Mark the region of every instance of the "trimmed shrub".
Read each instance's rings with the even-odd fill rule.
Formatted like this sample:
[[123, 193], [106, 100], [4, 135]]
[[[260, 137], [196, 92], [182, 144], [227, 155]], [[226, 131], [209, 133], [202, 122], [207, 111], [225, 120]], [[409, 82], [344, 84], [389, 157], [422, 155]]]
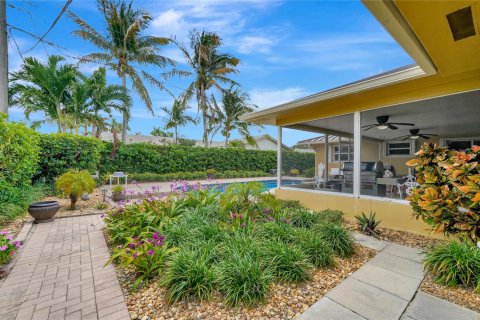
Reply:
[[304, 174], [302, 174], [306, 177], [314, 177], [315, 175], [315, 167], [311, 167], [313, 168], [308, 168], [304, 170]]
[[[257, 171], [268, 172], [276, 167], [276, 151], [247, 150], [232, 148], [212, 148], [177, 146], [173, 145], [162, 146], [145, 143], [122, 144], [117, 151], [115, 159], [110, 158], [112, 143], [105, 143], [105, 147], [102, 152], [102, 159], [99, 168], [101, 172], [108, 172], [121, 171], [133, 173], [142, 173], [149, 172], [162, 174], [180, 172], [186, 172], [205, 171], [210, 168], [219, 172], [232, 171]], [[285, 170], [296, 168], [302, 171], [313, 166], [314, 162], [314, 153], [288, 152], [283, 153]]]
[[321, 240], [322, 240], [339, 256], [343, 258], [350, 257], [355, 252], [354, 245], [354, 241], [350, 231], [349, 231], [340, 225], [332, 224], [322, 224], [324, 225], [319, 225], [316, 229]]
[[166, 286], [167, 290], [166, 298], [169, 303], [195, 298], [201, 301], [209, 298], [214, 290], [215, 274], [210, 264], [211, 256], [203, 252], [192, 249], [187, 249], [176, 253], [168, 264], [168, 268], [161, 281], [162, 284]]
[[40, 150], [39, 143], [39, 134], [20, 123], [7, 123], [5, 115], [0, 114], [0, 179], [3, 179], [4, 183], [14, 186], [30, 185], [32, 177], [36, 172], [38, 168], [39, 154]]
[[48, 181], [50, 181], [71, 169], [86, 170], [91, 173], [94, 173], [98, 167], [100, 159], [100, 153], [103, 147], [103, 143], [99, 140], [94, 138], [68, 134], [45, 134], [41, 135], [40, 144], [41, 149], [39, 166], [40, 164], [40, 169], [35, 178], [36, 179], [44, 178]]
[[69, 170], [58, 178], [55, 184], [57, 190], [61, 192], [66, 196], [70, 198], [71, 202], [70, 209], [75, 210], [77, 201], [80, 196], [85, 193], [91, 193], [95, 186], [95, 182], [91, 175], [88, 171], [84, 170]]
[[477, 247], [469, 245], [466, 243], [460, 243], [451, 241], [436, 245], [426, 250], [424, 262], [425, 269], [433, 274], [435, 281], [441, 284], [449, 286], [461, 285], [467, 287], [473, 287], [477, 286], [477, 291], [480, 291], [480, 251]]

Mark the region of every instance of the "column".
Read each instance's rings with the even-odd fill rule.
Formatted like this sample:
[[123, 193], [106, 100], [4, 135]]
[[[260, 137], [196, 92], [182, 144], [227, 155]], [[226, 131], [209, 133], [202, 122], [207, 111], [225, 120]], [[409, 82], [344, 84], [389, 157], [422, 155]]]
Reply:
[[353, 192], [354, 196], [358, 198], [360, 196], [361, 184], [361, 112], [355, 112], [354, 115], [354, 161], [353, 184]]
[[277, 147], [277, 188], [280, 188], [281, 184], [282, 174], [282, 127], [280, 126], [278, 126], [278, 130]]

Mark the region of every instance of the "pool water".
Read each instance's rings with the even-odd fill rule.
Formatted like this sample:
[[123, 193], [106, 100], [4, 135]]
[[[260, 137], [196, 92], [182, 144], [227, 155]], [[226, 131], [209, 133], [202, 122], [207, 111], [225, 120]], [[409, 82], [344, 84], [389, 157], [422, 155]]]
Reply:
[[[219, 190], [223, 191], [231, 184], [236, 184], [240, 183], [245, 184], [251, 182], [260, 182], [264, 187], [264, 191], [266, 191], [277, 188], [277, 180], [260, 180], [256, 181], [234, 182], [225, 183], [213, 184], [209, 184], [203, 185], [209, 188], [217, 187]], [[298, 184], [302, 182], [301, 180], [292, 180], [288, 179], [290, 180], [282, 180], [282, 186], [292, 185], [294, 184]]]

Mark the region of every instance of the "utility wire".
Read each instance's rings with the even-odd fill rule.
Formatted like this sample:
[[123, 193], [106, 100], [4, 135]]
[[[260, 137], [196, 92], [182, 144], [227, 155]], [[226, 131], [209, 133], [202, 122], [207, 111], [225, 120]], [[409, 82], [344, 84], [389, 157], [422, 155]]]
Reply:
[[53, 28], [62, 16], [67, 9], [73, 0], [67, 0], [67, 1], [55, 19], [48, 30], [41, 36], [33, 46], [33, 47], [26, 51], [25, 53], [29, 52], [35, 48], [46, 36]]

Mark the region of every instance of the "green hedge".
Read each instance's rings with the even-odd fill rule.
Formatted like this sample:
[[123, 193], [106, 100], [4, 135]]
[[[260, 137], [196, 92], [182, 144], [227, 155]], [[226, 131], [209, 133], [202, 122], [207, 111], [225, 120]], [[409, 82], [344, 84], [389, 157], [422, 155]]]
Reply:
[[40, 160], [40, 169], [35, 178], [35, 179], [44, 178], [49, 182], [70, 169], [88, 170], [93, 173], [97, 170], [99, 164], [101, 152], [103, 148], [103, 143], [99, 140], [95, 138], [81, 136], [68, 134], [46, 134], [41, 135], [40, 144], [41, 149]]
[[[99, 168], [102, 173], [120, 171], [132, 173], [152, 173], [165, 174], [170, 173], [204, 171], [213, 167], [217, 172], [234, 171], [257, 171], [268, 172], [272, 169], [276, 169], [277, 160], [275, 151], [246, 150], [233, 148], [211, 148], [176, 146], [161, 146], [144, 143], [139, 143], [127, 145], [121, 145], [117, 152], [115, 159], [111, 160], [110, 156], [112, 144], [108, 142], [103, 150]], [[295, 168], [302, 171], [315, 165], [314, 153], [303, 153], [286, 151], [282, 153], [283, 157], [283, 169], [288, 170]]]
[[[204, 171], [200, 171], [196, 172], [182, 172], [162, 174], [152, 173], [128, 173], [128, 179], [131, 183], [133, 181], [140, 182], [160, 182], [176, 180], [196, 180], [207, 179], [207, 173]], [[214, 178], [219, 179], [232, 178], [255, 177], [261, 177], [266, 176], [266, 173], [262, 171], [224, 171], [226, 172], [215, 173]], [[102, 177], [103, 182], [106, 183], [109, 181], [109, 175], [105, 173]]]

